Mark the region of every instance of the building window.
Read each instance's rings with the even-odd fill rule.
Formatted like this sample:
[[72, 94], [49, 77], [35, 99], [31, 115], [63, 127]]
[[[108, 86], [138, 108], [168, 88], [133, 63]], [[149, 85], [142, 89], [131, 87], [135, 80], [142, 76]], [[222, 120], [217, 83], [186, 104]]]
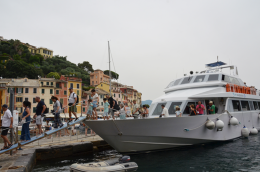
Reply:
[[103, 85], [104, 84], [101, 84], [101, 88]]
[[67, 95], [67, 91], [64, 91], [64, 95]]
[[41, 82], [41, 86], [43, 86], [43, 82]]
[[37, 88], [33, 88], [33, 93], [37, 93]]
[[120, 95], [119, 93], [119, 97], [120, 99]]
[[73, 83], [70, 83], [70, 88], [73, 88]]
[[57, 84], [56, 82], [56, 88], [59, 88], [60, 87], [58, 82]]
[[97, 81], [96, 82], [97, 84]]
[[64, 85], [65, 89], [67, 86], [67, 84], [65, 82]]
[[33, 99], [33, 103], [36, 103], [36, 101], [34, 97]]
[[42, 89], [42, 94], [44, 94], [45, 90], [46, 89]]
[[47, 82], [47, 85], [49, 85], [49, 82]]
[[77, 90], [77, 95], [79, 95], [79, 90]]
[[116, 97], [115, 93], [114, 96], [115, 97]]
[[50, 98], [49, 104], [53, 104], [53, 102]]
[[96, 77], [97, 79], [97, 74]]
[[61, 97], [60, 102], [62, 105], [63, 103], [63, 99]]
[[50, 89], [50, 94], [53, 94], [53, 89]]
[[100, 95], [101, 100], [103, 97], [103, 95]]
[[16, 97], [16, 102], [23, 102], [23, 98], [21, 97]]
[[29, 88], [25, 88], [25, 93], [29, 93]]
[[51, 82], [51, 86], [53, 86], [53, 82]]
[[25, 98], [25, 101], [29, 101], [29, 99], [27, 98]]
[[56, 94], [59, 94], [59, 90], [56, 90]]
[[92, 81], [92, 85], [94, 85], [94, 81]]
[[101, 102], [101, 106], [103, 106], [103, 102]]
[[23, 91], [22, 92], [23, 89], [22, 88], [18, 88], [18, 93], [22, 93]]
[[83, 112], [85, 112], [85, 107], [83, 107]]
[[77, 89], [79, 89], [80, 88], [78, 83], [77, 85]]
[[36, 107], [33, 107], [33, 113], [36, 113]]
[[42, 102], [44, 102], [44, 99], [41, 99]]

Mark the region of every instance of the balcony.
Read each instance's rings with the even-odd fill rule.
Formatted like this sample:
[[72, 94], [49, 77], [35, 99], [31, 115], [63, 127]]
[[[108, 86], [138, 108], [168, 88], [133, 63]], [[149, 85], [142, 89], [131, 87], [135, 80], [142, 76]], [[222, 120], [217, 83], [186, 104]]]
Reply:
[[16, 97], [23, 97], [23, 93], [17, 93]]

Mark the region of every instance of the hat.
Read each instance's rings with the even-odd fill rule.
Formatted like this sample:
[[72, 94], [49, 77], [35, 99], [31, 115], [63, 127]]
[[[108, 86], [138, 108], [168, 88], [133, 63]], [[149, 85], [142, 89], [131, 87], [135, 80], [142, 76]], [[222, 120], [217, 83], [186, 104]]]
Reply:
[[212, 104], [213, 104], [213, 101], [208, 102]]
[[73, 89], [73, 87], [70, 87], [69, 90]]
[[179, 106], [174, 107], [177, 108], [179, 108]]
[[165, 105], [163, 103], [161, 106], [165, 107]]
[[9, 107], [5, 104], [3, 105], [2, 106], [2, 107], [7, 108]]

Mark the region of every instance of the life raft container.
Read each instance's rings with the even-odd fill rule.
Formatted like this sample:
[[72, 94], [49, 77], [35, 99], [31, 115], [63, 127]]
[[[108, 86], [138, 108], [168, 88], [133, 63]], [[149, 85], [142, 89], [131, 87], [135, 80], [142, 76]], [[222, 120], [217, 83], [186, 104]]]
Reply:
[[256, 95], [256, 88], [254, 87], [250, 87], [240, 86], [235, 84], [229, 83], [227, 83], [226, 86], [226, 92], [234, 92], [238, 93], [247, 94]]

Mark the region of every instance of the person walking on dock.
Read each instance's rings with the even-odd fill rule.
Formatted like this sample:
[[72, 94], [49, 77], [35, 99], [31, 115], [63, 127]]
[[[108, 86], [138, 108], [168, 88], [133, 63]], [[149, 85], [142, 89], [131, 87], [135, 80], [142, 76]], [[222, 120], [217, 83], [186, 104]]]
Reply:
[[2, 128], [1, 137], [3, 138], [4, 142], [4, 146], [1, 150], [7, 149], [11, 147], [12, 145], [10, 141], [9, 141], [7, 136], [8, 132], [9, 129], [12, 128], [13, 124], [13, 118], [10, 110], [9, 110], [7, 105], [5, 103], [2, 107], [2, 109], [4, 112], [4, 114], [2, 118]]
[[27, 101], [24, 101], [23, 104], [24, 109], [25, 107], [24, 111], [22, 115], [22, 119], [25, 123], [22, 126], [22, 128], [20, 140], [23, 141], [27, 141], [31, 140], [30, 135], [30, 129], [29, 127], [31, 119], [30, 113], [31, 114], [30, 110], [31, 108], [31, 102]]
[[58, 98], [54, 96], [52, 96], [51, 99], [54, 103], [53, 108], [54, 113], [53, 111], [54, 115], [55, 113], [54, 121], [55, 125], [54, 128], [62, 127], [63, 125], [60, 119], [61, 104], [60, 103], [58, 100]]
[[69, 118], [68, 123], [72, 121], [71, 117], [71, 113], [73, 113], [75, 117], [75, 121], [78, 119], [76, 114], [76, 110], [77, 96], [73, 91], [73, 89], [71, 86], [69, 89], [70, 94], [69, 97], [69, 105], [68, 103], [69, 107]]
[[98, 106], [99, 98], [98, 94], [97, 94], [95, 89], [92, 89], [91, 92], [91, 98], [93, 102], [93, 107], [94, 115], [97, 121], [98, 118], [97, 113], [96, 107], [97, 109]]
[[37, 127], [39, 130], [39, 135], [43, 134], [42, 133], [42, 124], [43, 120], [42, 119], [42, 115], [43, 115], [46, 108], [46, 106], [44, 102], [42, 101], [41, 100], [39, 96], [36, 96], [35, 101], [38, 103], [36, 107], [36, 112], [34, 116], [35, 119], [36, 117], [36, 123]]
[[134, 119], [138, 119], [139, 115], [139, 110], [140, 106], [137, 104], [136, 105], [136, 100], [133, 100], [133, 105], [134, 103], [133, 108], [133, 114], [132, 112]]

